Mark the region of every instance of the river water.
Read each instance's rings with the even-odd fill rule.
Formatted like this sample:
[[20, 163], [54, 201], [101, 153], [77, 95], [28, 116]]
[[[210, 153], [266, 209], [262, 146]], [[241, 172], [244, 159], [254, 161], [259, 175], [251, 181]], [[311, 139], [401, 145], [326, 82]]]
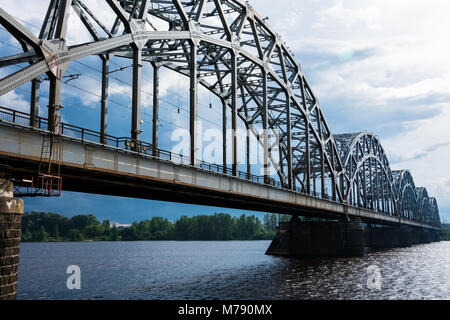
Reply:
[[[190, 299], [194, 300], [205, 299], [371, 299], [450, 299], [450, 242], [444, 242], [371, 252], [360, 258], [295, 259], [274, 257], [263, 255], [271, 241], [234, 241], [230, 242], [94, 242], [72, 243], [21, 243], [18, 291], [18, 299]], [[80, 267], [81, 290], [68, 290], [67, 279], [72, 275], [65, 273], [71, 264]]]

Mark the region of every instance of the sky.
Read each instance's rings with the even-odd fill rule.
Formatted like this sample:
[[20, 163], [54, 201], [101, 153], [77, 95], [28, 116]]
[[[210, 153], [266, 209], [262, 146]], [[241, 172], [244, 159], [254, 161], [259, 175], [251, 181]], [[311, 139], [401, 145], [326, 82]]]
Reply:
[[[275, 7], [272, 0], [251, 0], [250, 4], [264, 17], [269, 17], [268, 23], [283, 39], [294, 53], [320, 103], [332, 132], [336, 134], [351, 132], [369, 131], [378, 136], [387, 154], [392, 170], [410, 169], [417, 186], [425, 186], [430, 196], [437, 197], [442, 219], [450, 221], [450, 103], [450, 43], [448, 39], [450, 3], [446, 0], [398, 0], [394, 1], [370, 0], [278, 0]], [[57, 212], [70, 216], [81, 213], [91, 213], [101, 218], [124, 224], [158, 215], [174, 219], [182, 215], [207, 214], [217, 212], [228, 212], [234, 215], [251, 212], [142, 200], [126, 199], [66, 192], [60, 199], [26, 199], [25, 209]], [[100, 116], [98, 94], [100, 90], [99, 73], [100, 64], [97, 57], [90, 57], [71, 64], [67, 74], [83, 73], [84, 76], [63, 86], [63, 121], [97, 130]], [[171, 133], [178, 128], [187, 128], [187, 81], [170, 72], [163, 72], [161, 83], [162, 126], [161, 131], [162, 148], [171, 146]], [[116, 136], [129, 136], [130, 111], [126, 109], [130, 101], [130, 71], [117, 72], [117, 79], [112, 79], [110, 111], [110, 126]], [[30, 31], [37, 33], [49, 1], [0, 0], [0, 7], [22, 21]], [[204, 128], [216, 128], [220, 123], [220, 110], [214, 97], [202, 91], [199, 99]], [[151, 67], [144, 67], [143, 100], [144, 139], [150, 142], [151, 122]], [[0, 104], [27, 111], [29, 89], [26, 85], [0, 98]], [[68, 38], [69, 44], [81, 43], [90, 40], [76, 16], [72, 14]], [[0, 57], [18, 52], [16, 41], [0, 29]], [[116, 59], [112, 67], [117, 69], [131, 64], [128, 60]], [[85, 0], [91, 6], [101, 8], [101, 1]], [[41, 100], [41, 115], [47, 102], [44, 96]], [[13, 70], [0, 69], [0, 77]], [[49, 87], [45, 80], [42, 85], [44, 91]], [[104, 20], [109, 18], [104, 10]]]

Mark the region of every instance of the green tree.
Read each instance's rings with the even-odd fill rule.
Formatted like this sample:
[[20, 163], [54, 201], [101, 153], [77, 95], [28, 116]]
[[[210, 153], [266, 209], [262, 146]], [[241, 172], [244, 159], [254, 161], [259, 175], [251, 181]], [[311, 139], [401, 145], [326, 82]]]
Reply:
[[151, 224], [149, 220], [144, 220], [139, 223], [136, 223], [135, 222], [134, 227], [136, 230], [137, 238], [140, 240], [149, 240], [151, 237], [151, 231], [150, 224]]
[[233, 238], [233, 222], [232, 217], [228, 214], [220, 213], [214, 215], [216, 222], [215, 239], [218, 240], [232, 240]]
[[96, 217], [91, 214], [87, 215], [78, 215], [74, 216], [69, 220], [68, 224], [69, 230], [72, 229], [76, 229], [82, 231], [84, 231], [87, 226], [92, 225], [100, 225], [100, 223], [96, 218]]
[[125, 228], [120, 231], [120, 234], [122, 238], [122, 240], [127, 241], [134, 241], [138, 240], [136, 226], [132, 225], [131, 227]]
[[111, 229], [111, 234], [109, 238], [110, 241], [118, 241], [119, 239], [119, 232], [116, 226], [117, 225], [113, 225], [113, 227]]
[[178, 240], [192, 240], [191, 233], [191, 228], [192, 230], [191, 224], [192, 224], [190, 219], [187, 216], [183, 216], [175, 222], [175, 239]]
[[82, 241], [85, 239], [80, 231], [81, 230], [75, 229], [70, 229], [67, 235], [70, 241]]
[[447, 225], [443, 225], [441, 228], [443, 232], [443, 234], [441, 236], [441, 240], [444, 241], [449, 241], [450, 239], [450, 225], [446, 224]]
[[290, 215], [286, 215], [280, 214], [278, 216], [278, 222], [289, 222], [291, 220], [291, 216]]
[[[200, 215], [189, 218], [184, 216], [172, 223], [166, 218], [157, 217], [139, 222], [135, 222], [128, 228], [118, 229], [115, 225], [111, 226], [109, 221], [105, 220], [101, 223], [92, 215], [76, 215], [70, 219], [54, 213], [32, 212], [23, 214], [22, 229], [25, 230], [22, 236], [23, 241], [47, 241], [50, 235], [56, 239], [60, 238], [75, 241], [81, 241], [87, 238], [98, 240], [108, 240], [112, 241], [123, 240], [129, 241], [140, 240], [250, 240], [269, 239], [273, 238], [273, 232], [277, 224], [277, 215], [270, 214], [264, 215], [264, 226], [256, 216], [243, 215], [236, 217], [223, 213], [217, 213], [211, 216], [205, 215]], [[288, 220], [291, 216], [281, 216], [281, 218]], [[51, 229], [51, 234], [45, 231]]]
[[59, 226], [58, 224], [54, 224], [53, 227], [53, 231], [52, 236], [57, 240], [58, 240], [60, 236], [59, 233]]
[[162, 218], [158, 217], [153, 217], [151, 221], [149, 223], [149, 230], [151, 235], [150, 238], [152, 240], [169, 240], [173, 238], [174, 231], [174, 227], [172, 223], [167, 219]]
[[66, 232], [68, 231], [67, 226], [68, 218], [55, 213], [49, 213], [39, 212], [33, 211], [35, 212], [27, 212], [23, 214], [22, 219], [22, 230], [27, 230], [31, 233], [35, 235], [33, 241], [38, 241], [40, 231], [42, 226], [46, 230], [51, 231], [49, 235], [55, 237], [56, 224], [58, 227], [59, 236], [65, 236]]
[[87, 237], [94, 238], [103, 236], [105, 232], [105, 229], [103, 225], [89, 225], [84, 229], [84, 233]]
[[44, 226], [41, 226], [40, 230], [33, 233], [33, 240], [39, 242], [47, 242], [48, 240], [48, 235], [46, 231], [45, 230]]
[[110, 228], [110, 221], [106, 219], [107, 220], [103, 220], [102, 225], [104, 227], [105, 231], [109, 230]]
[[277, 224], [277, 215], [268, 213], [269, 214], [265, 214], [263, 219], [264, 223], [264, 228], [267, 233], [274, 233], [276, 232]]
[[25, 232], [22, 233], [22, 241], [24, 242], [33, 241], [33, 236], [31, 232], [27, 229], [26, 228]]

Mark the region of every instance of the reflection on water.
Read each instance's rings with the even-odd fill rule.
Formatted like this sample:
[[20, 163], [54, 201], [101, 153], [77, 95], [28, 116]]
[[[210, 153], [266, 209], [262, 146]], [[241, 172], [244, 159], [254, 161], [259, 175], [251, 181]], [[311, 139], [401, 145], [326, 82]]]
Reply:
[[[18, 292], [18, 299], [306, 299], [450, 299], [450, 242], [435, 243], [373, 252], [359, 258], [293, 259], [264, 256], [270, 241], [238, 241], [234, 242], [115, 242], [73, 243], [23, 243], [21, 247]], [[66, 268], [71, 265], [78, 265], [81, 269], [81, 290], [69, 291], [66, 286]], [[378, 267], [381, 274], [381, 289], [368, 289], [369, 266]]]

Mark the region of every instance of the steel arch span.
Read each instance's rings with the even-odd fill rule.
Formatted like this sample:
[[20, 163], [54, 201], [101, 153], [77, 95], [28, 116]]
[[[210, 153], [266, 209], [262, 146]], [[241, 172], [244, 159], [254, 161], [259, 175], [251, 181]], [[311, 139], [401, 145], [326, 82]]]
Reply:
[[[0, 79], [0, 96], [28, 82], [32, 82], [30, 115], [38, 116], [39, 78], [45, 73], [50, 80], [48, 130], [58, 134], [59, 112], [61, 105], [61, 82], [70, 63], [88, 56], [98, 56], [102, 61], [102, 98], [101, 143], [107, 134], [108, 86], [109, 63], [112, 57], [130, 58], [133, 64], [131, 140], [140, 142], [140, 116], [143, 63], [150, 63], [154, 69], [153, 134], [153, 156], [158, 148], [159, 69], [168, 68], [190, 78], [189, 93], [190, 162], [193, 167], [197, 164], [197, 97], [200, 84], [216, 95], [223, 104], [223, 131], [227, 128], [226, 112], [231, 109], [231, 128], [236, 131], [239, 119], [255, 135], [264, 153], [264, 183], [271, 183], [269, 168], [275, 168], [281, 187], [299, 192], [418, 221], [431, 221], [437, 225], [439, 220], [436, 200], [430, 200], [425, 192], [414, 193], [415, 187], [410, 175], [393, 173], [380, 142], [373, 134], [365, 133], [333, 136], [317, 98], [309, 84], [301, 67], [281, 38], [247, 2], [240, 0], [194, 0], [187, 2], [176, 0], [101, 0], [106, 10], [98, 10], [98, 6], [90, 6], [87, 0], [51, 0], [39, 36], [35, 36], [12, 16], [0, 8], [0, 23], [21, 45], [24, 52], [0, 58], [0, 68], [20, 63], [21, 69]], [[91, 36], [91, 42], [67, 45], [67, 34], [71, 27], [68, 23], [69, 15], [73, 10]], [[227, 159], [223, 151], [223, 168], [232, 163], [232, 175], [238, 176], [238, 140], [235, 134], [228, 143], [224, 134], [223, 148], [231, 143], [232, 159]], [[268, 139], [275, 131], [279, 139], [279, 160], [273, 158]], [[250, 175], [249, 150], [247, 145], [247, 168]]]
[[398, 196], [399, 196], [398, 203], [398, 209], [400, 214], [403, 218], [407, 218], [416, 221], [420, 221], [421, 214], [420, 214], [417, 194], [415, 184], [411, 174], [408, 170], [402, 170], [398, 171], [393, 171], [394, 178]]
[[398, 194], [395, 188], [393, 175], [390, 168], [388, 160], [382, 147], [378, 139], [372, 134], [364, 132], [356, 134], [344, 134], [335, 136], [336, 140], [344, 166], [342, 172], [344, 179], [342, 187], [347, 202], [355, 206], [362, 207], [393, 215], [398, 215], [397, 205], [398, 203]]

